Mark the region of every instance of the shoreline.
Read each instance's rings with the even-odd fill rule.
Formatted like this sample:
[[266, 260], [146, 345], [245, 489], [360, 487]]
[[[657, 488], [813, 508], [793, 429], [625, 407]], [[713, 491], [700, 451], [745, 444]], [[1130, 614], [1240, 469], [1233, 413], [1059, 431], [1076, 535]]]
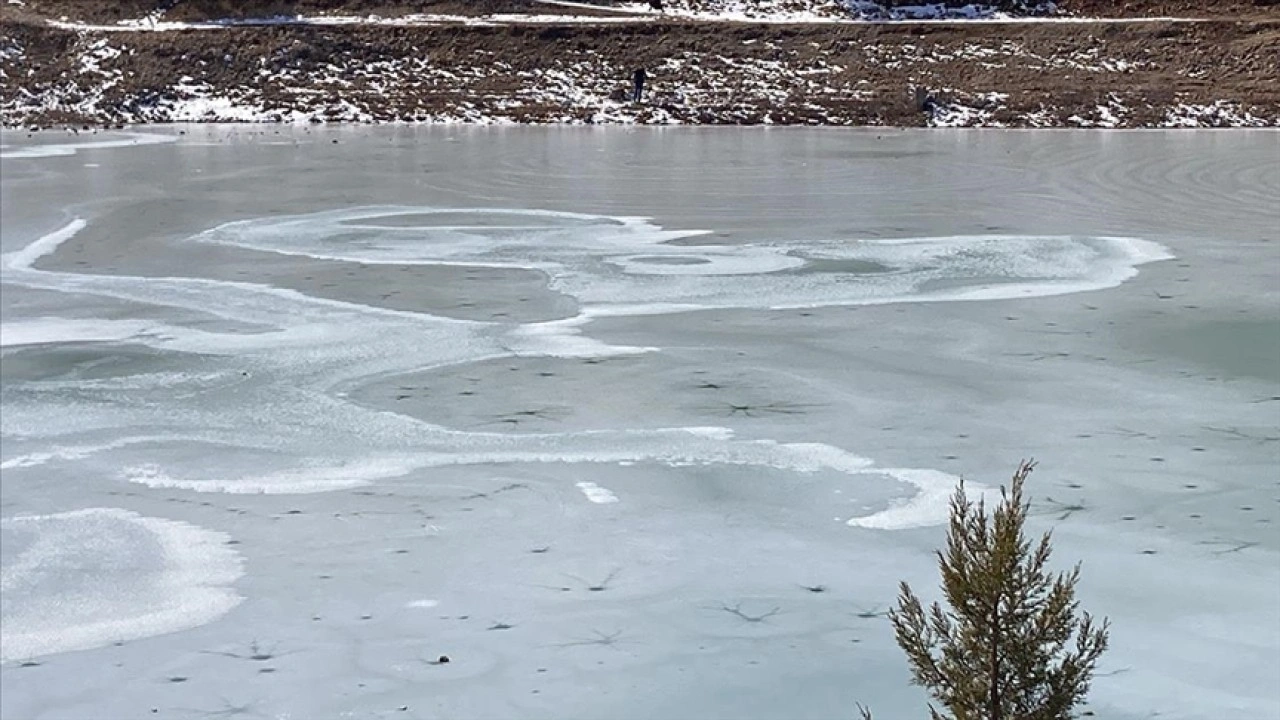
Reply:
[[[765, 132], [818, 131], [845, 132], [865, 132], [964, 131], [986, 133], [1044, 133], [1103, 132], [1110, 135], [1172, 133], [1194, 131], [1280, 133], [1280, 125], [1107, 127], [970, 125], [964, 126], [890, 125], [782, 124], [709, 123], [703, 124], [648, 124], [549, 122], [436, 122], [392, 119], [363, 122], [194, 121], [165, 121], [118, 124], [114, 123], [0, 124], [0, 130], [14, 140], [20, 132], [26, 140], [57, 135], [67, 141], [46, 144], [50, 147], [92, 149], [87, 142], [77, 142], [80, 136], [92, 137], [102, 133], [150, 134], [165, 130], [174, 130], [181, 136], [197, 129], [244, 130], [260, 135], [300, 130], [385, 129], [420, 130], [447, 129], [486, 130], [549, 129], [583, 130], [588, 128], [655, 131], [718, 131], [747, 130]], [[3, 153], [18, 152], [24, 148], [43, 147], [46, 143], [21, 145], [7, 144]], [[38, 156], [3, 154], [0, 159], [20, 159]]]

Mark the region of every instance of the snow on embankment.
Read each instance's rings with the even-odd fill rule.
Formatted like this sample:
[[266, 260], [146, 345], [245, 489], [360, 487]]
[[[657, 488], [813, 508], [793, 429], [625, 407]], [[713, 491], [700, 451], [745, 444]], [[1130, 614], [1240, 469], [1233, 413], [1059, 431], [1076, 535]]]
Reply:
[[[301, 19], [273, 28], [217, 26], [206, 32], [112, 31], [31, 28], [0, 43], [0, 119], [5, 125], [176, 122], [290, 122], [555, 123], [888, 125], [962, 127], [1280, 127], [1280, 106], [1272, 86], [1252, 81], [1247, 49], [1263, 32], [1243, 25], [1216, 26], [1211, 44], [1194, 24], [1131, 23], [1122, 32], [1096, 33], [1087, 24], [1046, 22], [997, 31], [987, 23], [911, 26], [813, 22], [783, 29], [764, 23], [664, 23], [656, 44], [647, 8], [638, 22], [597, 23], [584, 15], [562, 23], [531, 15], [517, 21], [491, 16], [469, 18], [466, 23], [423, 25]], [[677, 0], [663, 14], [715, 12], [722, 19], [767, 11], [768, 18], [823, 18], [838, 5], [824, 0], [770, 0], [753, 5], [736, 0]], [[630, 102], [630, 75], [638, 64], [647, 67], [649, 80], [642, 102]], [[1201, 42], [1202, 55], [1160, 51], [1170, 32], [1177, 41]], [[635, 20], [639, 11], [606, 19]]]
[[[728, 20], [778, 22], [817, 22], [837, 20], [956, 20], [1005, 19], [1015, 17], [1036, 17], [1053, 15], [1058, 9], [1053, 2], [1035, 2], [1027, 0], [998, 3], [959, 3], [949, 2], [919, 3], [901, 3], [872, 0], [663, 0], [663, 14], [701, 20]], [[622, 5], [622, 9], [631, 12], [653, 11], [648, 3], [635, 2]]]

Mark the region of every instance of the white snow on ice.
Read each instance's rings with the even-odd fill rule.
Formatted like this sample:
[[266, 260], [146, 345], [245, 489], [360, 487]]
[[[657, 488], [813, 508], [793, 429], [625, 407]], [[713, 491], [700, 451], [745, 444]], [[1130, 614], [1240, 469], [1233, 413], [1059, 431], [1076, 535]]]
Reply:
[[[915, 488], [911, 499], [849, 522], [879, 530], [937, 524], [946, 516], [945, 493], [957, 478], [932, 469], [877, 469], [873, 461], [827, 445], [738, 439], [723, 429], [606, 430], [523, 436], [449, 430], [397, 415], [366, 410], [330, 397], [327, 390], [359, 377], [505, 356], [602, 357], [656, 350], [610, 346], [581, 334], [594, 316], [675, 312], [703, 308], [765, 308], [1031, 297], [1108, 288], [1132, 276], [1140, 264], [1170, 257], [1158, 244], [1131, 238], [1019, 237], [992, 236], [717, 246], [671, 245], [668, 240], [696, 240], [702, 233], [663, 230], [642, 219], [534, 211], [419, 208], [367, 208], [229, 223], [195, 236], [194, 242], [224, 244], [325, 259], [412, 264], [457, 263], [540, 269], [550, 275], [552, 287], [577, 299], [581, 313], [567, 320], [519, 325], [495, 334], [492, 324], [459, 321], [320, 299], [264, 286], [194, 279], [97, 276], [36, 270], [33, 264], [86, 226], [79, 219], [0, 259], [4, 281], [186, 308], [277, 328], [277, 332], [229, 336], [171, 327], [159, 338], [134, 327], [103, 327], [101, 334], [164, 348], [211, 354], [235, 353], [264, 372], [293, 376], [289, 394], [243, 391], [203, 422], [195, 409], [184, 410], [185, 421], [225, 428], [227, 414], [253, 416], [260, 405], [306, 421], [282, 438], [224, 429], [213, 442], [223, 460], [215, 470], [180, 472], [164, 464], [165, 440], [144, 443], [155, 461], [125, 468], [119, 477], [142, 485], [204, 492], [294, 494], [356, 487], [432, 468], [495, 463], [655, 463], [668, 466], [743, 465], [796, 473], [835, 471], [859, 482], [872, 478]], [[6, 411], [5, 428], [38, 428], [49, 422], [47, 399], [36, 405], [15, 404]], [[870, 269], [856, 279], [806, 270], [810, 261], [855, 261]], [[85, 445], [77, 450], [7, 459], [15, 467], [114, 450]], [[154, 380], [163, 392], [204, 387], [198, 377], [159, 375]], [[82, 327], [26, 328], [27, 339], [91, 335]], [[326, 438], [337, 427], [351, 436], [340, 453]], [[627, 271], [644, 257], [644, 273]], [[311, 458], [302, 466], [287, 459], [298, 455]]]
[[[687, 244], [705, 232], [663, 230], [642, 219], [534, 211], [387, 208], [364, 209], [231, 223], [197, 235], [196, 241], [247, 247], [257, 250], [324, 259], [405, 264], [460, 264], [536, 269], [550, 274], [552, 288], [578, 299], [585, 317], [715, 308], [786, 308], [916, 301], [1002, 299], [1052, 295], [1113, 287], [1134, 274], [1139, 265], [1171, 258], [1158, 244], [1135, 238], [965, 236], [851, 243], [844, 240], [714, 246]], [[883, 267], [850, 283], [844, 275], [805, 271], [808, 260], [858, 261]], [[525, 327], [514, 333], [524, 349], [533, 338], [569, 340], [581, 319]], [[462, 227], [432, 218], [473, 217], [476, 221]], [[617, 267], [621, 273], [601, 273], [600, 262]], [[528, 227], [508, 228], [514, 216]], [[347, 242], [358, 229], [361, 243]]]
[[228, 612], [242, 600], [231, 585], [243, 574], [240, 557], [224, 544], [229, 538], [223, 533], [209, 531], [186, 523], [142, 516], [118, 508], [94, 508], [48, 515], [8, 517], [0, 521], [5, 544], [19, 548], [0, 573], [0, 589], [6, 598], [0, 610], [3, 626], [0, 661], [9, 662], [168, 633], [208, 623]]
[[37, 320], [22, 320], [0, 323], [0, 347], [13, 347], [38, 344], [98, 341], [121, 341], [158, 330], [158, 324], [137, 320], [121, 320], [53, 318], [44, 318]]
[[577, 482], [576, 485], [590, 502], [597, 504], [610, 504], [619, 502], [618, 498], [611, 490], [601, 487], [594, 482]]
[[178, 139], [174, 136], [149, 133], [130, 133], [117, 139], [60, 143], [26, 145], [16, 148], [7, 147], [0, 151], [0, 159], [40, 158], [70, 156], [82, 151], [168, 143], [173, 143]]

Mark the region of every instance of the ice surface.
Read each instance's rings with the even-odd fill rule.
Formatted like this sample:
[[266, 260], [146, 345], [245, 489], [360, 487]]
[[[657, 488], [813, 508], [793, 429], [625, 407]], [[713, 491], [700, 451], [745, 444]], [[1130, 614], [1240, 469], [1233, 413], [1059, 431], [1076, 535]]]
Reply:
[[261, 129], [193, 128], [177, 142], [93, 151], [96, 169], [11, 144], [3, 182], [0, 362], [0, 560], [4, 581], [0, 716], [29, 717], [250, 714], [301, 717], [839, 717], [861, 701], [886, 717], [915, 717], [924, 706], [882, 616], [902, 579], [930, 593], [948, 494], [959, 478], [981, 495], [1029, 454], [1043, 462], [1031, 485], [1034, 529], [1054, 529], [1061, 567], [1083, 560], [1083, 606], [1113, 619], [1115, 632], [1089, 707], [1101, 718], [1260, 718], [1280, 703], [1268, 673], [1280, 648], [1276, 518], [1280, 392], [1275, 373], [1277, 170], [1277, 134], [996, 134], [578, 130], [281, 129], [284, 145]]

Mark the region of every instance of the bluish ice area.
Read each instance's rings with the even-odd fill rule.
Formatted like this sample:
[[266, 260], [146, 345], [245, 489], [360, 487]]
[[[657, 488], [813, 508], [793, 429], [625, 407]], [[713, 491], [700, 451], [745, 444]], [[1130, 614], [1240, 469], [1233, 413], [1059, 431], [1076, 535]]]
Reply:
[[530, 128], [275, 128], [206, 126], [79, 138], [4, 136], [0, 223], [0, 715], [6, 718], [257, 716], [265, 717], [854, 718], [859, 701], [883, 717], [919, 717], [925, 707], [884, 617], [902, 579], [932, 597], [949, 493], [961, 477], [976, 494], [999, 487], [1023, 457], [1041, 461], [1030, 487], [1035, 531], [1054, 530], [1059, 568], [1083, 561], [1082, 604], [1114, 625], [1089, 708], [1100, 718], [1258, 719], [1280, 713], [1273, 673], [1280, 641], [1280, 132], [963, 132]]

